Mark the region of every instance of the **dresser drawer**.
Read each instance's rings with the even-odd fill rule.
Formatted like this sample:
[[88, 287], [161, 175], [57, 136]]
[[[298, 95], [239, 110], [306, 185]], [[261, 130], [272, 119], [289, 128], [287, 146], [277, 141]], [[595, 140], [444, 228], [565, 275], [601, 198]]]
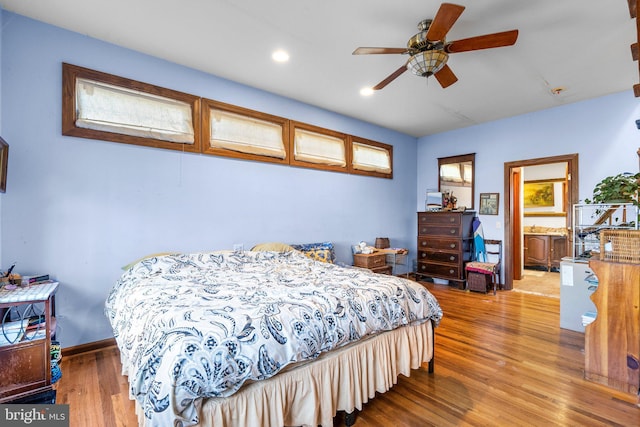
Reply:
[[0, 365], [3, 369], [3, 373], [0, 377], [0, 398], [3, 398], [38, 387], [43, 387], [47, 385], [47, 373], [49, 365], [46, 342], [44, 339], [34, 339], [36, 340], [23, 342], [10, 346], [6, 346], [0, 347]]
[[460, 268], [456, 265], [452, 265], [440, 264], [425, 262], [418, 261], [418, 273], [430, 276], [443, 277], [441, 278], [449, 279], [460, 280]]
[[427, 224], [419, 225], [419, 235], [445, 236], [448, 237], [461, 237], [462, 235], [461, 230], [459, 226], [435, 225]]
[[376, 253], [372, 254], [353, 254], [354, 266], [368, 268], [372, 268], [386, 266], [386, 253]]
[[447, 263], [457, 265], [460, 260], [460, 256], [458, 252], [453, 253], [447, 252], [435, 252], [431, 250], [419, 250], [418, 253], [418, 261], [431, 261], [441, 263]]
[[392, 266], [390, 265], [386, 265], [384, 266], [371, 268], [370, 270], [374, 272], [374, 273], [390, 275], [392, 274]]
[[428, 249], [432, 251], [445, 251], [458, 252], [461, 248], [463, 242], [459, 239], [451, 239], [428, 237], [418, 237], [418, 250], [423, 250]]
[[418, 215], [418, 224], [420, 225], [424, 224], [441, 225], [461, 225], [461, 216], [459, 213], [419, 212]]

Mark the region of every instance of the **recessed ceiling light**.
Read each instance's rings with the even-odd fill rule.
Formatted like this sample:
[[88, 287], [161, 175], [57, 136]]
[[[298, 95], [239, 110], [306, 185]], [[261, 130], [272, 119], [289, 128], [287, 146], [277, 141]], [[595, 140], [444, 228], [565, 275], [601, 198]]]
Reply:
[[365, 87], [360, 90], [360, 94], [363, 96], [369, 96], [373, 95], [374, 91], [371, 87]]
[[277, 50], [272, 53], [272, 59], [277, 62], [287, 62], [289, 59], [289, 55], [286, 51], [282, 50]]

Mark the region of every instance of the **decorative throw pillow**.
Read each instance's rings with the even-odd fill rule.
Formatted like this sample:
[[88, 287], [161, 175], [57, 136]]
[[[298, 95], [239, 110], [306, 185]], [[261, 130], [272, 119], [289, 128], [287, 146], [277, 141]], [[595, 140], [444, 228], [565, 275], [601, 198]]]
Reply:
[[321, 262], [332, 263], [332, 254], [331, 250], [327, 249], [313, 249], [302, 252], [310, 258]]
[[318, 242], [320, 243], [315, 243], [296, 245], [290, 245], [295, 249], [301, 252], [310, 258], [321, 262], [334, 263], [335, 259], [334, 247], [331, 242]]

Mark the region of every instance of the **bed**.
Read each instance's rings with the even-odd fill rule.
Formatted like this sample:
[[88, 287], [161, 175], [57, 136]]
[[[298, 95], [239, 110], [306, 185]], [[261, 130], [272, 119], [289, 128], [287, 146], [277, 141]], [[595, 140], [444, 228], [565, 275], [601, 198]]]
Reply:
[[218, 251], [157, 256], [144, 259], [132, 265], [115, 284], [106, 301], [105, 312], [111, 324], [122, 359], [123, 373], [128, 376], [130, 397], [135, 400], [140, 426], [331, 425], [337, 410], [352, 413], [379, 392], [385, 392], [396, 382], [399, 374], [408, 375], [428, 361], [433, 369], [433, 330], [443, 315], [436, 299], [421, 285], [406, 279], [376, 274], [365, 269], [344, 267], [315, 261], [299, 252]]

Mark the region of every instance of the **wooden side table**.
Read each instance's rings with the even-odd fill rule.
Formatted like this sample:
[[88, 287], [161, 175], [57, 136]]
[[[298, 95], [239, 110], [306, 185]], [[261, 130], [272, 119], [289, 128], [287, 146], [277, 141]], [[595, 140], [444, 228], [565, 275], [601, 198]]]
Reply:
[[387, 254], [383, 253], [376, 252], [371, 254], [353, 254], [354, 266], [366, 268], [376, 273], [385, 274], [391, 274], [392, 270], [392, 266], [386, 264], [386, 255]]
[[34, 395], [52, 391], [51, 358], [50, 353], [51, 337], [55, 330], [54, 305], [54, 297], [58, 287], [58, 282], [53, 282], [21, 287], [13, 290], [4, 288], [0, 289], [0, 403], [8, 402]]
[[[398, 275], [398, 273], [396, 269], [398, 265], [407, 265], [408, 253], [408, 249], [404, 248], [387, 248], [383, 249], [379, 249], [378, 251], [385, 254], [386, 260], [387, 265], [391, 267], [391, 274]], [[406, 276], [410, 275], [408, 270]]]

